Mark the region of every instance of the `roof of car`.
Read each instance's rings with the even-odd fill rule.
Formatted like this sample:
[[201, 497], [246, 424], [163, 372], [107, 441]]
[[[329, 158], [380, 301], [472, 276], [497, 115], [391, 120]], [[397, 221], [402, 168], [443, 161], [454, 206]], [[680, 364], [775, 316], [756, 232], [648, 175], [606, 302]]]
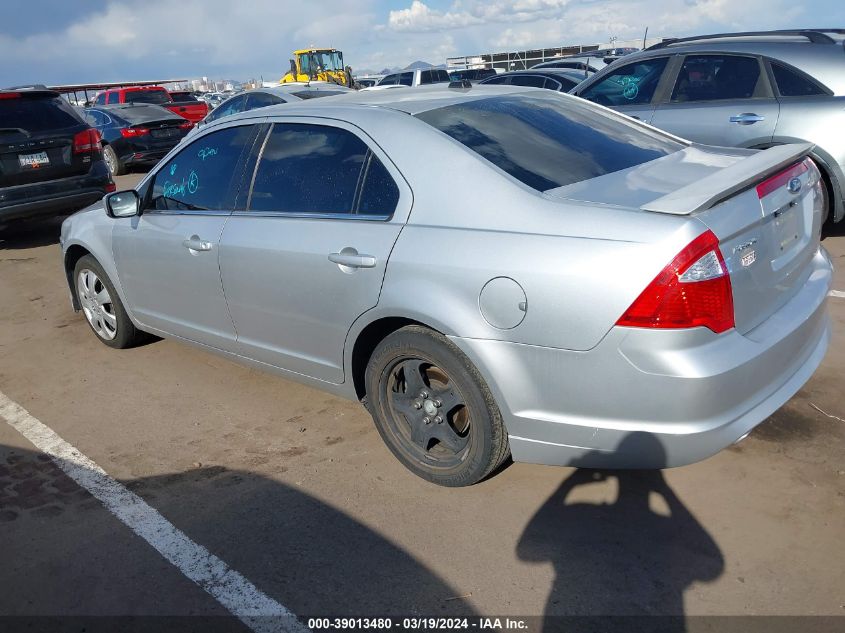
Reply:
[[561, 93], [538, 88], [513, 86], [487, 85], [476, 85], [469, 88], [449, 88], [448, 84], [442, 83], [405, 90], [355, 91], [327, 98], [266, 107], [259, 110], [246, 111], [232, 117], [245, 117], [257, 112], [260, 116], [285, 115], [309, 115], [320, 109], [323, 116], [326, 109], [344, 109], [364, 107], [389, 109], [414, 115], [434, 109], [479, 99], [528, 93], [543, 98], [561, 96]]

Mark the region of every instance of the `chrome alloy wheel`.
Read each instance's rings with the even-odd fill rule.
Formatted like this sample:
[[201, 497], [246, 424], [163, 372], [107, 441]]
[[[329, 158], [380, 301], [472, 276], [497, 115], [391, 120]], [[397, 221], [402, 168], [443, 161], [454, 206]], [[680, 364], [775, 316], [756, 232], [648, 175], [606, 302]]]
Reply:
[[77, 281], [77, 291], [79, 300], [86, 318], [96, 334], [105, 340], [113, 340], [117, 333], [117, 318], [114, 312], [114, 306], [107, 288], [94, 272], [89, 269], [82, 269], [79, 273]]

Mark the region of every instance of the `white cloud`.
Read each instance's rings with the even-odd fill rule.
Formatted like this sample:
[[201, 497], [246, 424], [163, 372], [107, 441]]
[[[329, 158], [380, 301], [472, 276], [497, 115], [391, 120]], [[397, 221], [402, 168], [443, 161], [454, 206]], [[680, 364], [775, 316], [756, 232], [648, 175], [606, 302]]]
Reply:
[[30, 34], [0, 34], [4, 62], [0, 67], [0, 85], [37, 82], [62, 83], [205, 75], [246, 79], [263, 71], [265, 79], [276, 78], [286, 71], [291, 50], [312, 44], [339, 48], [353, 69], [403, 66], [417, 58], [439, 64], [452, 55], [468, 55], [487, 51], [604, 43], [613, 35], [621, 40], [641, 38], [646, 25], [651, 36], [674, 36], [717, 31], [791, 27], [812, 23], [816, 14], [824, 15], [829, 23], [845, 22], [845, 4], [840, 0], [816, 0], [812, 3], [782, 0], [451, 0], [451, 4], [434, 4], [439, 0], [407, 0], [404, 8], [376, 13], [382, 0], [323, 0], [313, 3], [290, 0], [252, 0], [248, 3], [235, 3], [230, 0], [144, 0], [111, 0], [103, 10], [93, 12], [80, 5], [78, 19], [60, 30], [40, 34], [35, 20]]

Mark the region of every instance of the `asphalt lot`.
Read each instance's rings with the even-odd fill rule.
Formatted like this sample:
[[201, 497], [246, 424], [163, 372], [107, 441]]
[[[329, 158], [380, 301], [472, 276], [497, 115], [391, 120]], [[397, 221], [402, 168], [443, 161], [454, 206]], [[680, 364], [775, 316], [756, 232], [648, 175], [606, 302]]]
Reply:
[[[300, 616], [470, 614], [536, 616], [608, 614], [633, 615], [845, 615], [845, 422], [818, 412], [845, 418], [845, 298], [830, 298], [835, 338], [822, 366], [802, 390], [745, 441], [700, 464], [661, 472], [598, 472], [515, 464], [475, 487], [452, 490], [428, 484], [408, 473], [387, 451], [362, 407], [167, 340], [115, 352], [96, 341], [82, 316], [71, 312], [60, 260], [57, 222], [48, 222], [0, 239], [0, 390], [130, 488], [190, 538], [221, 558], [266, 594]], [[226, 615], [225, 609], [119, 521], [10, 426], [0, 422], [0, 615]], [[845, 290], [845, 228], [823, 241], [837, 265], [835, 289]], [[130, 187], [140, 175], [120, 177], [118, 188]]]

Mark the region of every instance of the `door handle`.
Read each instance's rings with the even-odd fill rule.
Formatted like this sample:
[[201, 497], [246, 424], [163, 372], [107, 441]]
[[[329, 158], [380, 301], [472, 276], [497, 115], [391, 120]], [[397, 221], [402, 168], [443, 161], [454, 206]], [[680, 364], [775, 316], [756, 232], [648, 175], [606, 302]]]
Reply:
[[182, 242], [182, 245], [186, 248], [192, 251], [210, 251], [212, 248], [212, 243], [207, 241], [201, 240], [196, 234], [190, 237], [192, 238], [187, 239]]
[[730, 117], [730, 122], [735, 123], [741, 125], [751, 125], [757, 122], [765, 121], [765, 117], [758, 115], [754, 113], [741, 113], [743, 114], [735, 115]]
[[376, 266], [376, 258], [370, 255], [358, 254], [355, 249], [345, 248], [340, 252], [328, 254], [328, 260], [341, 266], [345, 266], [351, 268], [372, 268]]

